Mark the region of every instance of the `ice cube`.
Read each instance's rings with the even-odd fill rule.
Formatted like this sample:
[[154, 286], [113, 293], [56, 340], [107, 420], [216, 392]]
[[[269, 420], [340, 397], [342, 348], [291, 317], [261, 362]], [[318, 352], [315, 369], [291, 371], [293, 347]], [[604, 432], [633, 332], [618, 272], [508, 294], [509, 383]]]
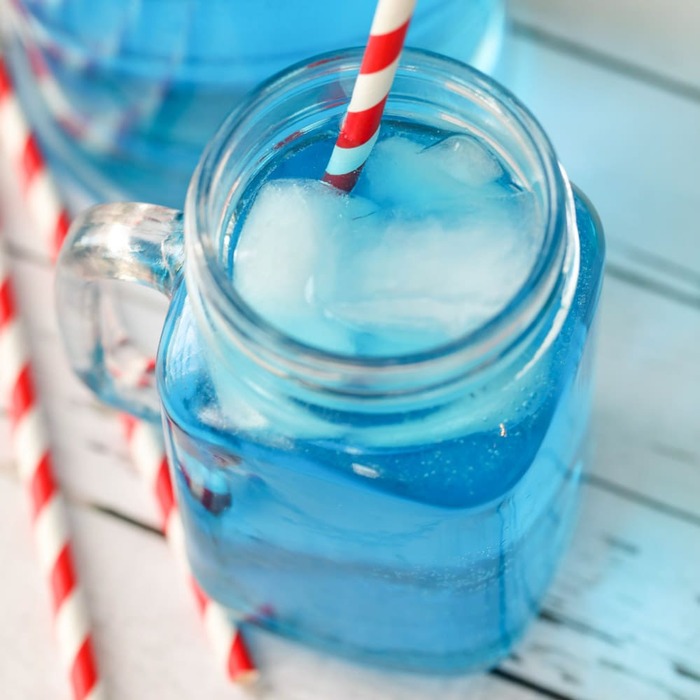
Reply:
[[247, 302], [262, 312], [263, 308], [284, 301], [293, 303], [303, 300], [306, 282], [313, 268], [318, 246], [317, 236], [321, 232], [324, 220], [325, 206], [311, 207], [306, 193], [312, 186], [303, 182], [273, 181], [262, 187], [247, 217], [236, 246], [234, 257], [233, 279], [238, 292]]
[[425, 150], [428, 155], [435, 160], [435, 165], [450, 175], [454, 179], [471, 187], [477, 187], [496, 182], [505, 175], [505, 169], [501, 160], [484, 142], [472, 136], [459, 134], [448, 137]]
[[435, 168], [429, 149], [405, 137], [391, 137], [377, 143], [365, 167], [358, 184], [360, 192], [385, 208], [392, 208], [422, 216], [426, 211], [444, 208], [459, 200], [465, 187], [440, 168]]
[[405, 137], [389, 137], [378, 143], [368, 161], [359, 184], [362, 194], [381, 204], [418, 217], [433, 212], [440, 212], [443, 216], [450, 212], [454, 214], [474, 209], [482, 198], [499, 197], [509, 194], [504, 187], [510, 180], [505, 167], [495, 152], [475, 137], [464, 134], [455, 134], [427, 147]]
[[326, 327], [327, 323], [318, 313], [313, 301], [316, 276], [334, 261], [333, 241], [338, 237], [346, 238], [353, 221], [362, 219], [377, 207], [360, 197], [346, 195], [323, 183], [313, 180], [279, 180], [268, 181], [260, 190], [242, 227], [234, 252], [233, 283], [240, 296], [270, 323], [290, 335], [340, 352], [348, 348], [342, 329]]
[[325, 283], [316, 290], [316, 299], [329, 317], [353, 330], [356, 334], [367, 333], [382, 339], [376, 346], [376, 352], [383, 353], [389, 348], [411, 352], [455, 338], [476, 328], [499, 312], [517, 292], [526, 280], [537, 253], [542, 230], [533, 194], [522, 192], [482, 202], [478, 209], [464, 213], [461, 218], [432, 216], [421, 221], [398, 216], [391, 219], [377, 215], [366, 220], [365, 243], [342, 255], [344, 264], [331, 274], [318, 278]]

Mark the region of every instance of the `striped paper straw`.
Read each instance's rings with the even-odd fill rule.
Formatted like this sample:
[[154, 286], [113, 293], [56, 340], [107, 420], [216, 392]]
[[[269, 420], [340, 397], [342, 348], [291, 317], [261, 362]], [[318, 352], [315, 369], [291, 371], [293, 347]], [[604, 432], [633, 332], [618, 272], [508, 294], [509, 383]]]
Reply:
[[44, 415], [35, 390], [25, 332], [14, 299], [7, 259], [0, 240], [0, 397], [9, 399], [9, 410], [12, 445], [21, 480], [28, 493], [36, 549], [42, 571], [48, 583], [51, 598], [56, 638], [63, 664], [68, 674], [75, 700], [100, 700], [106, 697], [100, 678], [92, 646], [90, 624], [83, 592], [78, 580], [71, 551], [69, 523], [65, 503], [55, 476]]
[[[39, 222], [55, 223], [54, 230], [58, 235], [43, 238], [54, 260], [69, 226], [68, 218], [59, 200], [49, 171], [46, 166], [34, 136], [28, 127], [12, 87], [8, 73], [0, 59], [0, 133], [14, 169], [23, 181], [39, 181], [43, 183], [36, 196], [28, 196], [28, 188], [23, 191], [30, 215]], [[255, 679], [256, 672], [240, 631], [230, 622], [221, 609], [202, 592], [188, 572], [188, 577], [192, 582], [197, 604], [203, 615], [206, 630], [211, 644], [224, 665], [227, 676], [235, 681], [249, 683]], [[184, 543], [184, 538], [180, 536], [181, 526], [176, 508], [162, 442], [154, 427], [138, 421], [134, 425], [143, 427], [144, 431], [155, 431], [156, 435], [144, 440], [130, 441], [129, 449], [139, 471], [144, 475], [150, 473], [145, 465], [154, 464], [154, 455], [158, 455], [159, 471], [155, 472], [154, 488], [163, 519], [164, 531], [175, 533], [167, 538], [178, 551], [184, 553], [184, 547], [176, 543]], [[18, 156], [17, 140], [26, 144], [29, 140], [34, 144], [32, 148], [33, 158], [28, 160]], [[152, 362], [148, 361], [138, 372], [152, 370]], [[8, 132], [2, 129], [2, 125], [11, 125], [12, 131]], [[170, 499], [171, 504], [165, 516], [163, 509]], [[168, 488], [162, 492], [164, 482]], [[174, 525], [165, 527], [171, 520]]]
[[53, 182], [47, 170], [35, 136], [28, 127], [15, 94], [4, 62], [0, 58], [0, 136], [6, 156], [10, 161], [13, 172], [18, 175], [20, 188], [34, 225], [44, 248], [55, 259], [69, 228], [69, 217], [61, 202]]
[[353, 188], [377, 138], [384, 108], [397, 68], [416, 0], [378, 0], [367, 44], [347, 112], [342, 123], [339, 135], [322, 180], [347, 193]]
[[224, 609], [209, 598], [202, 590], [192, 576], [188, 568], [183, 527], [174, 496], [170, 473], [163, 446], [161, 431], [154, 425], [126, 416], [124, 421], [130, 454], [133, 462], [151, 490], [161, 521], [161, 527], [174, 553], [183, 574], [187, 579], [195, 595], [207, 634], [217, 657], [230, 679], [238, 683], [249, 684], [257, 680], [258, 673], [247, 650], [241, 633], [231, 622]]

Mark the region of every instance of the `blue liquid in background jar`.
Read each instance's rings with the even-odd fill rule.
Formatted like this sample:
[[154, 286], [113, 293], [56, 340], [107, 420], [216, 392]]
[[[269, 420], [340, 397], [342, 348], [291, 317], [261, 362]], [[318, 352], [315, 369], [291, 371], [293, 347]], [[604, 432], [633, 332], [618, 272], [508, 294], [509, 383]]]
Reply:
[[[441, 387], [436, 367], [429, 391], [371, 401], [291, 393], [276, 372], [230, 372], [228, 357], [245, 364], [244, 352], [223, 333], [201, 334], [184, 283], [177, 290], [161, 342], [160, 381], [170, 456], [194, 573], [207, 592], [227, 607], [291, 638], [374, 664], [434, 672], [458, 672], [489, 667], [505, 656], [537, 609], [572, 528], [590, 406], [591, 323], [600, 287], [603, 243], [586, 204], [576, 196], [578, 240], [573, 232], [570, 297], [543, 302], [538, 329], [507, 355], [496, 357], [460, 389]], [[516, 296], [539, 252], [543, 226], [536, 183], [525, 182], [505, 158], [475, 134], [428, 130], [397, 121], [387, 123], [352, 196], [339, 195], [318, 182], [333, 146], [334, 128], [281, 149], [271, 165], [249, 187], [227, 227], [222, 250], [232, 285], [252, 308], [287, 336], [340, 355], [377, 359], [427, 353], [482, 327]]]
[[[256, 84], [289, 65], [319, 52], [365, 43], [376, 0], [355, 0], [341, 3], [324, 0], [124, 0], [8, 0], [3, 34], [8, 59], [21, 99], [64, 192], [77, 206], [87, 200], [145, 200], [181, 207], [189, 177], [203, 149], [223, 119]], [[504, 13], [502, 0], [420, 0], [408, 38], [409, 44], [437, 51], [487, 70], [493, 65], [500, 43]], [[36, 68], [41, 65], [46, 79], [36, 80]]]

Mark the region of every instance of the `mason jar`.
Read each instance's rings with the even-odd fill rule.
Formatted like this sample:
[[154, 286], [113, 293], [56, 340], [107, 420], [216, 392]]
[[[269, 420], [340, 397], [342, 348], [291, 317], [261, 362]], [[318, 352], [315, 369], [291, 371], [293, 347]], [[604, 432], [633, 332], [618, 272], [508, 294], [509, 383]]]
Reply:
[[[170, 465], [193, 571], [202, 588], [235, 616], [308, 644], [378, 665], [436, 672], [484, 669], [504, 658], [535, 614], [569, 537], [576, 510], [590, 412], [593, 339], [604, 257], [602, 230], [592, 205], [571, 185], [540, 125], [515, 97], [486, 76], [447, 58], [414, 50], [405, 52], [386, 106], [384, 121], [448, 133], [478, 133], [498, 150], [531, 189], [542, 213], [539, 247], [524, 281], [496, 314], [454, 340], [408, 353], [369, 356], [327, 350], [280, 330], [246, 302], [231, 283], [231, 233], [265, 171], [293, 151], [320, 144], [330, 154], [346, 104], [341, 98], [359, 68], [359, 51], [324, 56], [274, 77], [234, 112], [208, 146], [190, 184], [183, 213], [144, 203], [96, 206], [76, 219], [59, 261], [59, 316], [70, 360], [79, 376], [109, 404], [163, 423]], [[111, 280], [146, 284], [171, 298], [153, 375], [134, 383], [122, 335], [110, 326]]]

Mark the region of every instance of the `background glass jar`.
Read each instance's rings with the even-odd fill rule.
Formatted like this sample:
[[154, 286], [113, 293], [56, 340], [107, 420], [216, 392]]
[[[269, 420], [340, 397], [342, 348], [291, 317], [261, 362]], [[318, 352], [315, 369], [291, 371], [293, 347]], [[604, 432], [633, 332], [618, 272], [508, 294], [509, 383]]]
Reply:
[[[365, 43], [376, 1], [330, 2], [323, 0], [74, 0], [0, 0], [3, 7], [4, 47], [23, 104], [61, 186], [76, 209], [85, 199], [96, 201], [134, 199], [181, 207], [189, 179], [204, 147], [227, 114], [254, 85], [291, 64], [317, 53]], [[502, 39], [504, 0], [422, 0], [417, 7], [408, 37], [408, 44], [435, 50], [488, 70], [492, 66]]]
[[[540, 125], [514, 97], [491, 80], [461, 64], [434, 55], [407, 51], [386, 106], [384, 123], [452, 132], [478, 133], [496, 148], [532, 187], [544, 216], [541, 246], [525, 283], [496, 316], [458, 340], [409, 355], [362, 357], [325, 352], [279, 332], [242, 300], [231, 284], [227, 252], [239, 207], [272, 163], [292, 150], [322, 143], [330, 155], [345, 105], [338, 97], [353, 80], [361, 56], [356, 52], [327, 56], [295, 68], [266, 84], [227, 121], [206, 151], [190, 185], [184, 218], [178, 212], [148, 205], [104, 205], [78, 218], [59, 262], [59, 288], [64, 336], [74, 368], [86, 383], [112, 404], [154, 419], [162, 408], [168, 451], [193, 569], [203, 587], [236, 615], [248, 616], [281, 634], [381, 665], [446, 672], [489, 667], [505, 655], [536, 611], [571, 530], [584, 455], [591, 391], [591, 334], [601, 283], [603, 255], [602, 232], [594, 211], [580, 194], [574, 194]], [[152, 385], [127, 381], [123, 339], [105, 324], [106, 279], [143, 282], [172, 296], [157, 359], [158, 398]]]

